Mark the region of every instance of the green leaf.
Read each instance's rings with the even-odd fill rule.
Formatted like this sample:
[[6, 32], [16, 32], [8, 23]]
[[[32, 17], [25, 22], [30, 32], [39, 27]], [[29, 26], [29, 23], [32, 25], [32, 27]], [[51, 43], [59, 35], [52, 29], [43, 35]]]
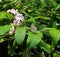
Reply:
[[17, 45], [16, 41], [14, 39], [13, 44], [13, 46], [16, 47]]
[[38, 17], [34, 17], [34, 19], [41, 18], [39, 19], [46, 20], [50, 20], [51, 18], [50, 17], [42, 16], [36, 16]]
[[48, 35], [52, 37], [52, 44], [54, 47], [55, 43], [56, 45], [60, 37], [60, 31], [54, 28], [46, 28], [41, 30], [43, 33], [45, 30], [45, 35]]
[[45, 0], [40, 0], [42, 5], [42, 6], [46, 6], [46, 4]]
[[56, 23], [58, 22], [54, 21], [53, 22], [51, 26], [54, 28], [57, 28]]
[[12, 14], [8, 13], [6, 14], [6, 18], [8, 18], [10, 20], [12, 20], [13, 16]]
[[29, 13], [33, 11], [34, 10], [28, 9], [28, 11]]
[[1, 27], [0, 28], [0, 35], [3, 35], [10, 30], [11, 26], [12, 25], [6, 25]]
[[55, 9], [56, 10], [60, 9], [60, 4], [58, 4]]
[[17, 43], [17, 44], [21, 45], [23, 42], [25, 37], [26, 31], [26, 27], [19, 27], [21, 28], [17, 27], [15, 33], [15, 39]]
[[57, 4], [55, 0], [49, 0], [53, 5], [55, 8], [57, 5]]
[[1, 38], [0, 40], [0, 44], [1, 43], [5, 41], [5, 38]]
[[0, 13], [0, 20], [4, 19], [5, 17], [6, 19], [6, 12], [2, 11]]
[[60, 37], [60, 31], [54, 28], [51, 28], [49, 31], [50, 34], [52, 38], [52, 45], [55, 45], [58, 41]]
[[57, 17], [60, 21], [60, 14], [56, 14], [56, 19]]
[[52, 50], [51, 51], [51, 46], [43, 41], [42, 39], [40, 42], [41, 49], [42, 49], [48, 53], [51, 54]]
[[27, 44], [28, 48], [32, 48], [36, 47], [36, 44], [37, 46], [43, 36], [41, 32], [38, 31], [37, 33], [29, 33], [31, 32], [28, 33]]
[[4, 11], [0, 11], [0, 21], [4, 19], [10, 19], [10, 21], [13, 17], [13, 15]]
[[40, 18], [41, 20], [45, 20], [45, 21], [49, 20], [48, 21], [52, 19], [50, 17], [42, 16], [38, 16], [36, 17], [32, 17], [26, 21], [31, 22], [35, 22], [35, 20]]
[[55, 54], [54, 52], [53, 57], [60, 57], [60, 54], [56, 53]]

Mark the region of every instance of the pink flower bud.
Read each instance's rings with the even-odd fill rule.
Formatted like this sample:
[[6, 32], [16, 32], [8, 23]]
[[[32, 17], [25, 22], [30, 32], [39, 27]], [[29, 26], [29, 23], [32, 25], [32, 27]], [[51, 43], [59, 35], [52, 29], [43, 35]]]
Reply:
[[9, 33], [10, 35], [14, 34], [14, 30], [15, 30], [14, 26], [10, 29]]

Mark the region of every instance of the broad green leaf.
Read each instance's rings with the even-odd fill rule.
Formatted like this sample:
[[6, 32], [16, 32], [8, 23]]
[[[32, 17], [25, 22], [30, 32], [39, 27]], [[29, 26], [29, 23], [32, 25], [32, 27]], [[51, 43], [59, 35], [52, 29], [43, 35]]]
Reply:
[[51, 46], [43, 41], [42, 39], [40, 42], [41, 49], [42, 49], [46, 52], [50, 54], [51, 54], [52, 50], [51, 51]]
[[43, 36], [41, 32], [38, 31], [37, 33], [29, 33], [31, 32], [28, 33], [27, 44], [28, 48], [35, 48], [38, 44]]
[[20, 46], [23, 42], [25, 37], [26, 31], [26, 27], [19, 27], [21, 28], [17, 27], [15, 33], [15, 40]]
[[12, 25], [6, 25], [1, 27], [0, 28], [0, 35], [3, 35], [10, 30], [11, 26]]
[[4, 11], [0, 11], [0, 21], [4, 19], [10, 19], [10, 21], [13, 17], [13, 15]]
[[54, 52], [53, 57], [60, 57], [60, 54], [56, 53], [55, 54]]
[[52, 45], [55, 45], [58, 41], [60, 37], [60, 30], [58, 30], [54, 28], [46, 28], [41, 30], [43, 33], [45, 31], [46, 32], [45, 36], [48, 32], [48, 36], [49, 34], [52, 38]]
[[60, 37], [60, 31], [54, 28], [51, 28], [49, 31], [50, 34], [52, 38], [52, 45], [55, 45], [58, 41]]

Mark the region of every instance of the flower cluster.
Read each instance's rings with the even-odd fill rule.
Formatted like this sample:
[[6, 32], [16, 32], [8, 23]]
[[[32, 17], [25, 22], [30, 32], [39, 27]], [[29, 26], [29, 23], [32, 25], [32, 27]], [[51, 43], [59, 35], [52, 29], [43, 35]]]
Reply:
[[9, 12], [13, 14], [14, 14], [14, 22], [18, 22], [16, 24], [24, 20], [24, 16], [20, 13], [19, 14], [18, 10], [13, 9], [9, 10], [11, 9], [7, 10], [7, 12]]
[[[12, 13], [14, 15], [13, 26], [19, 26], [22, 21], [24, 20], [24, 16], [20, 13], [19, 14], [18, 10], [12, 9], [7, 10], [8, 13]], [[12, 27], [9, 32], [9, 34], [13, 34], [14, 30], [14, 27]]]

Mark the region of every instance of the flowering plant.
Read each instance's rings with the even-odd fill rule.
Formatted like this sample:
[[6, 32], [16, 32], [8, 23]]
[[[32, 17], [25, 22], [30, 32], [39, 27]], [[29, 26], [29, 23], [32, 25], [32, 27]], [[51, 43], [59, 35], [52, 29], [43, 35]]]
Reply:
[[60, 3], [59, 5], [60, 1], [60, 0], [0, 0], [0, 52], [1, 50], [0, 55], [2, 57], [6, 57], [4, 56], [9, 57], [60, 57]]

